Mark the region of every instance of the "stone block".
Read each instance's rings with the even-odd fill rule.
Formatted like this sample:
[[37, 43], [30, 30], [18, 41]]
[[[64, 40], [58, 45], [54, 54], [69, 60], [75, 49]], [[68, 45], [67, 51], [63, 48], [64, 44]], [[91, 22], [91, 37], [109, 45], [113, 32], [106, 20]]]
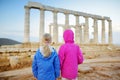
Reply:
[[94, 69], [88, 66], [79, 66], [78, 71], [78, 72], [87, 73], [94, 71], [92, 70]]
[[10, 65], [13, 69], [16, 65], [17, 65], [19, 61], [18, 56], [11, 56], [9, 57]]

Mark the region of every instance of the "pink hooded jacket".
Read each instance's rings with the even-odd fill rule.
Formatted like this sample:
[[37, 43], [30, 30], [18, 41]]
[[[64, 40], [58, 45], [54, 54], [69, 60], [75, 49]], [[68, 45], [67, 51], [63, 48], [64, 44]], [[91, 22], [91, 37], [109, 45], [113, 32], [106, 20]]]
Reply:
[[67, 31], [66, 29], [63, 35], [63, 39], [64, 37], [65, 44], [62, 45], [59, 50], [60, 65], [61, 69], [61, 76], [65, 78], [73, 79], [77, 77], [78, 69], [78, 64], [81, 64], [83, 61], [83, 57], [82, 52], [79, 47], [78, 45], [74, 44], [74, 34], [72, 30], [68, 29]]

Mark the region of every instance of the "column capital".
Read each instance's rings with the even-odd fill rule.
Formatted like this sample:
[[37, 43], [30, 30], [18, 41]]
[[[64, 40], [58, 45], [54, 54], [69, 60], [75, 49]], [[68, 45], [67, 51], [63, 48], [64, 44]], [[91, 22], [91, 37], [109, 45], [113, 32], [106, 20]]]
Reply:
[[58, 13], [59, 11], [55, 9], [56, 10], [51, 11], [54, 13]]
[[44, 11], [46, 9], [44, 7], [40, 7], [39, 9]]
[[75, 14], [74, 15], [74, 16], [78, 16], [79, 17], [81, 15]]
[[69, 11], [65, 10], [67, 11], [64, 11], [64, 14], [69, 14]]
[[105, 20], [105, 18], [103, 16], [101, 20]]
[[30, 9], [30, 7], [28, 6], [24, 6], [25, 9]]
[[87, 16], [82, 16], [85, 18], [90, 18]]
[[97, 18], [93, 18], [91, 19], [98, 20]]
[[112, 22], [112, 20], [107, 20], [108, 22]]
[[105, 19], [100, 19], [103, 21], [105, 21]]

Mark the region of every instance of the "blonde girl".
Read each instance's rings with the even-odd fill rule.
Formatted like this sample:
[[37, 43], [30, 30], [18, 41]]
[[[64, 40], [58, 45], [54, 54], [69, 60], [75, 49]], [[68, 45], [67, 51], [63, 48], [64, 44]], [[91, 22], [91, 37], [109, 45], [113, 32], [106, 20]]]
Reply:
[[32, 66], [32, 70], [34, 77], [38, 80], [55, 80], [59, 77], [60, 73], [60, 64], [57, 52], [56, 51], [50, 44], [51, 44], [52, 39], [50, 34], [46, 33], [45, 35], [44, 33], [42, 40], [42, 44], [38, 50], [37, 50], [33, 60]]

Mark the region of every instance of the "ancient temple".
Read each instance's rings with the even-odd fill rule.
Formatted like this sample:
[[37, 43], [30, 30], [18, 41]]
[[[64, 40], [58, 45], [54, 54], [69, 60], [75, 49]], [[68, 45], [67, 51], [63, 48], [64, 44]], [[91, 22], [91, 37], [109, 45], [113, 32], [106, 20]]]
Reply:
[[[110, 17], [103, 16], [92, 14], [90, 14], [82, 12], [70, 10], [61, 8], [57, 8], [41, 4], [42, 3], [32, 2], [28, 2], [28, 4], [24, 6], [25, 10], [25, 17], [24, 34], [24, 43], [30, 42], [29, 37], [30, 39], [30, 10], [31, 8], [40, 10], [40, 22], [39, 37], [39, 41], [41, 41], [41, 38], [44, 33], [45, 25], [44, 27], [45, 21], [45, 11], [49, 11], [53, 13], [53, 24], [52, 22], [49, 26], [49, 31], [51, 35], [51, 29], [53, 29], [53, 42], [58, 43], [58, 29], [59, 25], [61, 25], [63, 28], [63, 30], [67, 29], [72, 27], [75, 28], [75, 41], [76, 43], [80, 43], [81, 45], [81, 43], [88, 44], [90, 43], [89, 34], [89, 18], [93, 19], [93, 31], [94, 29], [93, 36], [93, 42], [94, 44], [98, 44], [98, 21], [101, 21], [101, 44], [106, 44], [106, 41], [105, 41], [107, 38], [105, 36], [105, 22], [109, 23], [108, 24], [108, 40], [108, 44], [112, 44], [112, 19], [111, 21]], [[65, 24], [59, 24], [57, 22], [58, 18], [57, 14], [59, 13], [63, 13], [65, 16]], [[74, 15], [76, 19], [76, 24], [72, 26], [73, 25], [69, 25], [69, 15]], [[85, 21], [84, 25], [79, 23], [79, 18], [80, 16], [84, 17]], [[54, 28], [51, 28], [52, 27]]]

